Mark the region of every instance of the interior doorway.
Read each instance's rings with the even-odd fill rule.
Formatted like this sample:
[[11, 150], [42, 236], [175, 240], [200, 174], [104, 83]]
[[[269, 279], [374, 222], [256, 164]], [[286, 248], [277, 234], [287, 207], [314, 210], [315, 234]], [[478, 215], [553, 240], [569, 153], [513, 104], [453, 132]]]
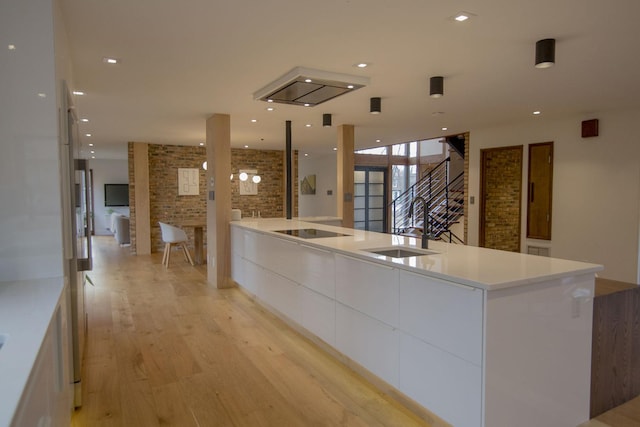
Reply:
[[364, 230], [382, 232], [386, 230], [387, 183], [387, 169], [378, 167], [358, 166], [354, 172], [354, 228]]
[[481, 150], [481, 182], [480, 215], [480, 228], [479, 245], [483, 247], [518, 252], [520, 251], [521, 224], [522, 161], [523, 146], [512, 146]]

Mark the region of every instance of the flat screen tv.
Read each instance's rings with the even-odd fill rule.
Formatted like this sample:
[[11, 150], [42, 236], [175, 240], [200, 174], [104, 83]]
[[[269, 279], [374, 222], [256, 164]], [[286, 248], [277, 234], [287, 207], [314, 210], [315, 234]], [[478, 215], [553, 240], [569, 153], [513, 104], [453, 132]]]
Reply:
[[104, 206], [106, 207], [129, 206], [129, 184], [104, 184], [104, 189], [105, 201]]

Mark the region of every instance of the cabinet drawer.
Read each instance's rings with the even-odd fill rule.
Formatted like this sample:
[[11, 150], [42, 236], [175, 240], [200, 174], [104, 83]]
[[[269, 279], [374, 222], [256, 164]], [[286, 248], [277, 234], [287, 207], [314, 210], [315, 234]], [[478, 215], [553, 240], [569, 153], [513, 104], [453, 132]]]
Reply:
[[399, 332], [400, 337], [399, 374], [399, 389], [429, 410], [437, 414], [452, 425], [459, 427], [478, 427], [482, 425], [482, 371], [480, 367], [409, 335]]
[[357, 362], [372, 373], [395, 387], [398, 387], [398, 375], [399, 363], [398, 359], [399, 343], [398, 331], [390, 326], [369, 317], [340, 303], [336, 303], [336, 348], [342, 353]]
[[296, 281], [306, 287], [333, 299], [335, 298], [335, 266], [334, 253], [304, 245], [300, 245], [300, 265], [301, 267], [298, 271], [298, 275]]
[[336, 322], [335, 301], [323, 295], [303, 287], [300, 288], [301, 296], [301, 308], [302, 326], [324, 341], [332, 346], [335, 346], [335, 330]]
[[400, 271], [400, 329], [428, 343], [454, 354], [479, 366], [482, 362], [483, 322], [483, 291], [479, 289], [468, 287], [437, 279], [404, 271]]
[[382, 322], [395, 327], [398, 323], [399, 294], [398, 275], [398, 269], [346, 256], [336, 255], [336, 300]]

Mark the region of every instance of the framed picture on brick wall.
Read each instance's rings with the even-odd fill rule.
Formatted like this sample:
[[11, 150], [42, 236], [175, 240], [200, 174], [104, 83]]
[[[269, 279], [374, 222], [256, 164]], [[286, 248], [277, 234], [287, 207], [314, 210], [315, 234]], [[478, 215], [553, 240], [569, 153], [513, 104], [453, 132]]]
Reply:
[[178, 195], [199, 195], [199, 170], [196, 168], [178, 168]]

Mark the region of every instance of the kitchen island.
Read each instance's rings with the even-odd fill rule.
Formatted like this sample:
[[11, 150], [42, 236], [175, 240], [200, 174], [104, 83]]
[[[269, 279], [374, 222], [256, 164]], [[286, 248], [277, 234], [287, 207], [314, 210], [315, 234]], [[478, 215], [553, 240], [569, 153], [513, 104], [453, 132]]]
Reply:
[[247, 219], [231, 223], [232, 277], [237, 283], [280, 316], [344, 356], [352, 366], [363, 369], [447, 422], [457, 427], [478, 426], [492, 427], [511, 426], [575, 426], [589, 419], [592, 301], [595, 273], [601, 269], [599, 265], [431, 241], [429, 251], [422, 250], [418, 239], [285, 219]]

